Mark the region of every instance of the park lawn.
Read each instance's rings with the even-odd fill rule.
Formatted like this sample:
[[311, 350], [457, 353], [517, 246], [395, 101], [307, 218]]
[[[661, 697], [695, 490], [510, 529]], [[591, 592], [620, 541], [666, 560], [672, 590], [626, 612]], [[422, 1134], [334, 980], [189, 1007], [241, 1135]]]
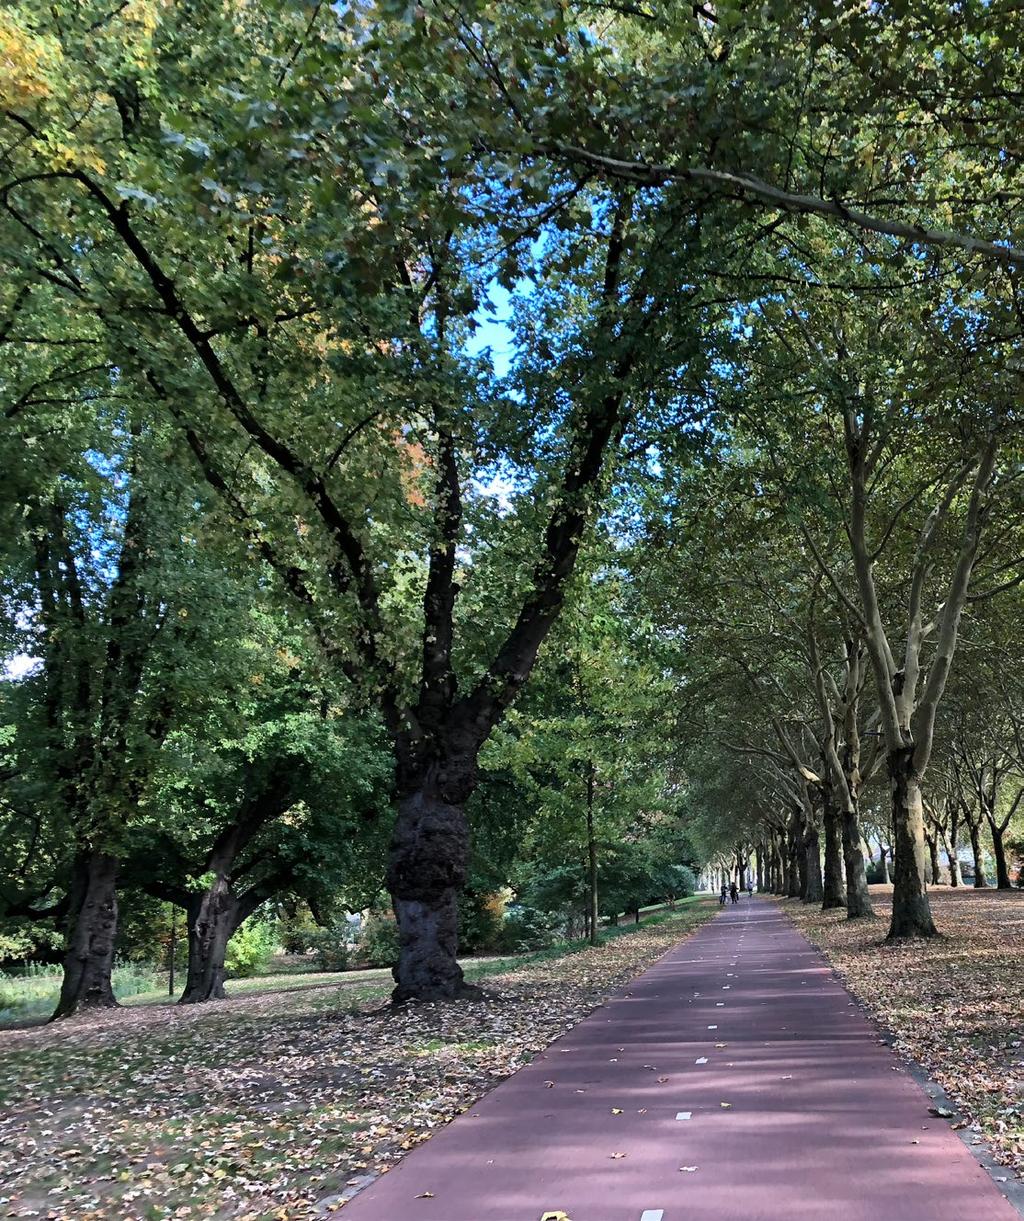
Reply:
[[610, 937], [602, 946], [547, 951], [512, 962], [477, 963], [468, 975], [483, 979], [488, 993], [482, 1000], [420, 1005], [393, 1012], [386, 1004], [388, 983], [261, 993], [199, 1007], [143, 1006], [0, 1035], [0, 1215], [86, 1221], [92, 1218], [311, 1218], [332, 1213], [362, 1177], [387, 1171], [401, 1156], [522, 1065], [716, 911], [715, 901], [698, 897], [681, 902], [679, 911]]
[[894, 1049], [920, 1064], [946, 1091], [960, 1113], [956, 1122], [970, 1131], [969, 1140], [989, 1144], [997, 1160], [1024, 1178], [1024, 891], [1003, 892], [943, 887], [929, 889], [934, 918], [943, 936], [934, 940], [887, 944], [884, 940], [891, 911], [891, 887], [873, 886], [870, 893], [879, 919], [872, 921], [846, 921], [844, 912], [825, 912], [790, 901], [780, 901], [801, 930], [823, 950], [846, 984], [892, 1038]]

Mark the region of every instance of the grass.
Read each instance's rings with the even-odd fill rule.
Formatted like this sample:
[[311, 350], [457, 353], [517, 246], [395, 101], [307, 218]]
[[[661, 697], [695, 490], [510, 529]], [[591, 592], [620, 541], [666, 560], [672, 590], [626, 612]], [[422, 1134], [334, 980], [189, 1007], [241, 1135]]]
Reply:
[[[57, 964], [31, 963], [17, 974], [0, 974], [0, 1027], [48, 1018], [55, 1008], [60, 991], [61, 969]], [[340, 972], [318, 972], [307, 967], [303, 972], [296, 964], [289, 964], [287, 968], [270, 974], [226, 981], [225, 991], [231, 999], [306, 988], [353, 987], [377, 982], [390, 984], [391, 968], [362, 968]], [[149, 965], [129, 963], [114, 968], [114, 994], [124, 1006], [165, 1005], [169, 1003], [166, 971]], [[559, 940], [550, 947], [525, 954], [466, 959], [462, 962], [467, 978], [477, 979], [504, 972], [516, 964], [525, 965], [584, 950], [589, 946], [585, 939]], [[676, 914], [660, 904], [641, 910], [641, 927], [657, 926]], [[634, 933], [638, 927], [630, 917], [630, 922], [602, 929], [602, 939], [606, 940]], [[701, 901], [697, 896], [677, 901], [676, 911], [683, 911]], [[183, 982], [183, 973], [178, 974], [178, 988]]]
[[[391, 986], [387, 971], [351, 972], [332, 977], [342, 986], [251, 991], [228, 1003], [193, 1007], [147, 1004], [4, 1034], [0, 1057], [0, 1193], [9, 1216], [44, 1216], [79, 1221], [189, 1217], [303, 1219], [329, 1214], [354, 1178], [383, 1171], [569, 1028], [718, 909], [714, 900], [696, 899], [609, 936], [598, 948], [575, 942], [512, 960], [467, 963], [467, 975], [488, 980], [483, 998], [393, 1010], [382, 1004]], [[243, 981], [250, 990], [268, 982], [260, 979]]]
[[[62, 971], [58, 964], [29, 963], [22, 972], [8, 974], [0, 971], [0, 1025], [47, 1017], [53, 1012], [60, 994]], [[156, 969], [142, 964], [129, 963], [116, 966], [112, 976], [114, 993], [119, 1000], [130, 1003], [132, 998], [154, 990], [161, 975]]]

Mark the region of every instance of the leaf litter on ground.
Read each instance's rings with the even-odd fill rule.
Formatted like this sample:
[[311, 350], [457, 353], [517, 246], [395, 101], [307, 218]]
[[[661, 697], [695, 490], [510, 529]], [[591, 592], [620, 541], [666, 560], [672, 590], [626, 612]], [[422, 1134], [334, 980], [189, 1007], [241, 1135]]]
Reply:
[[[891, 914], [891, 886], [871, 886], [871, 897], [878, 919], [848, 921], [842, 911], [825, 911], [787, 901], [779, 902], [802, 931], [822, 949], [847, 986], [887, 1035], [895, 1052], [919, 1064], [941, 1086], [963, 1118], [952, 1126], [970, 1129], [975, 1143], [987, 1143], [996, 1159], [1024, 1179], [1024, 991], [1021, 987], [1021, 965], [1024, 961], [1024, 892], [940, 886], [928, 889], [932, 910], [941, 938], [887, 943], [884, 939]], [[947, 1110], [939, 1105], [931, 1113]]]
[[4, 1034], [0, 1058], [0, 1215], [66, 1221], [160, 1221], [169, 1217], [288, 1221], [334, 1215], [357, 1187], [371, 1181], [574, 1025], [715, 911], [715, 904], [696, 903], [665, 921], [560, 957], [518, 964], [485, 979], [482, 999], [390, 1008], [384, 983], [251, 996], [203, 1006], [129, 1008]]

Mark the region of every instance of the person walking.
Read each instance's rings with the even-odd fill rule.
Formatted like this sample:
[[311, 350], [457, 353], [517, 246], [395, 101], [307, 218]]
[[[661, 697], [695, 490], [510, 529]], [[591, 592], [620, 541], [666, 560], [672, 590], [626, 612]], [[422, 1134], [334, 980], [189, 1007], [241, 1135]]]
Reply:
[[723, 880], [720, 893], [720, 906], [724, 906], [726, 902], [728, 894], [727, 884]]
[[735, 881], [731, 882], [730, 893], [732, 904], [738, 903], [739, 897], [739, 892], [738, 887]]

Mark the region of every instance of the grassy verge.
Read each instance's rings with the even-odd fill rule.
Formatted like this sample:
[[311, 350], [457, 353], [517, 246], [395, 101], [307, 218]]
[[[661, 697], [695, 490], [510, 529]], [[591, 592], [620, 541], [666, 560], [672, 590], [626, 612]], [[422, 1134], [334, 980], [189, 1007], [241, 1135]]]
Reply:
[[0, 1167], [0, 1191], [8, 1215], [67, 1219], [200, 1217], [297, 1219], [318, 1217], [344, 1199], [349, 1183], [363, 1175], [379, 1173], [530, 1058], [717, 910], [714, 900], [697, 899], [609, 937], [601, 946], [565, 945], [514, 961], [471, 963], [468, 975], [487, 979], [485, 999], [448, 1004], [425, 1004], [394, 1012], [384, 1006], [389, 979], [333, 988], [265, 992], [218, 1005], [193, 1007], [143, 1006], [45, 1027], [4, 1033], [0, 1062]]
[[988, 1142], [998, 1160], [1024, 1179], [1024, 995], [1021, 976], [1024, 959], [1024, 893], [937, 887], [929, 889], [933, 912], [943, 937], [932, 940], [888, 944], [884, 940], [891, 912], [891, 887], [870, 887], [878, 920], [848, 922], [842, 912], [825, 912], [788, 901], [783, 909], [831, 961], [850, 990], [866, 1005], [880, 1025], [891, 1035], [896, 1049], [923, 1066], [956, 1103], [960, 1116], [958, 1126], [968, 1128], [975, 1143]]
[[[319, 972], [308, 966], [292, 966], [285, 971], [226, 981], [225, 990], [230, 999], [272, 992], [305, 988], [354, 987], [391, 982], [390, 968], [362, 968], [339, 972]], [[43, 1021], [54, 1011], [60, 991], [61, 971], [60, 966], [45, 966], [17, 976], [0, 976], [0, 1030], [34, 1020]], [[123, 1006], [169, 1004], [174, 998], [168, 996], [165, 972], [144, 965], [129, 964], [115, 968], [113, 983], [115, 994]], [[541, 961], [544, 957], [559, 956], [587, 947], [585, 940], [558, 942], [548, 949], [523, 956], [486, 957], [463, 960], [467, 976], [473, 977], [504, 972], [517, 962]], [[672, 915], [663, 905], [641, 910], [642, 925], [661, 923]], [[602, 932], [605, 939], [634, 932], [636, 926], [631, 920], [629, 924], [610, 927]], [[678, 901], [676, 909], [681, 910], [699, 900], [692, 898]], [[178, 988], [183, 984], [183, 975], [179, 972]]]

